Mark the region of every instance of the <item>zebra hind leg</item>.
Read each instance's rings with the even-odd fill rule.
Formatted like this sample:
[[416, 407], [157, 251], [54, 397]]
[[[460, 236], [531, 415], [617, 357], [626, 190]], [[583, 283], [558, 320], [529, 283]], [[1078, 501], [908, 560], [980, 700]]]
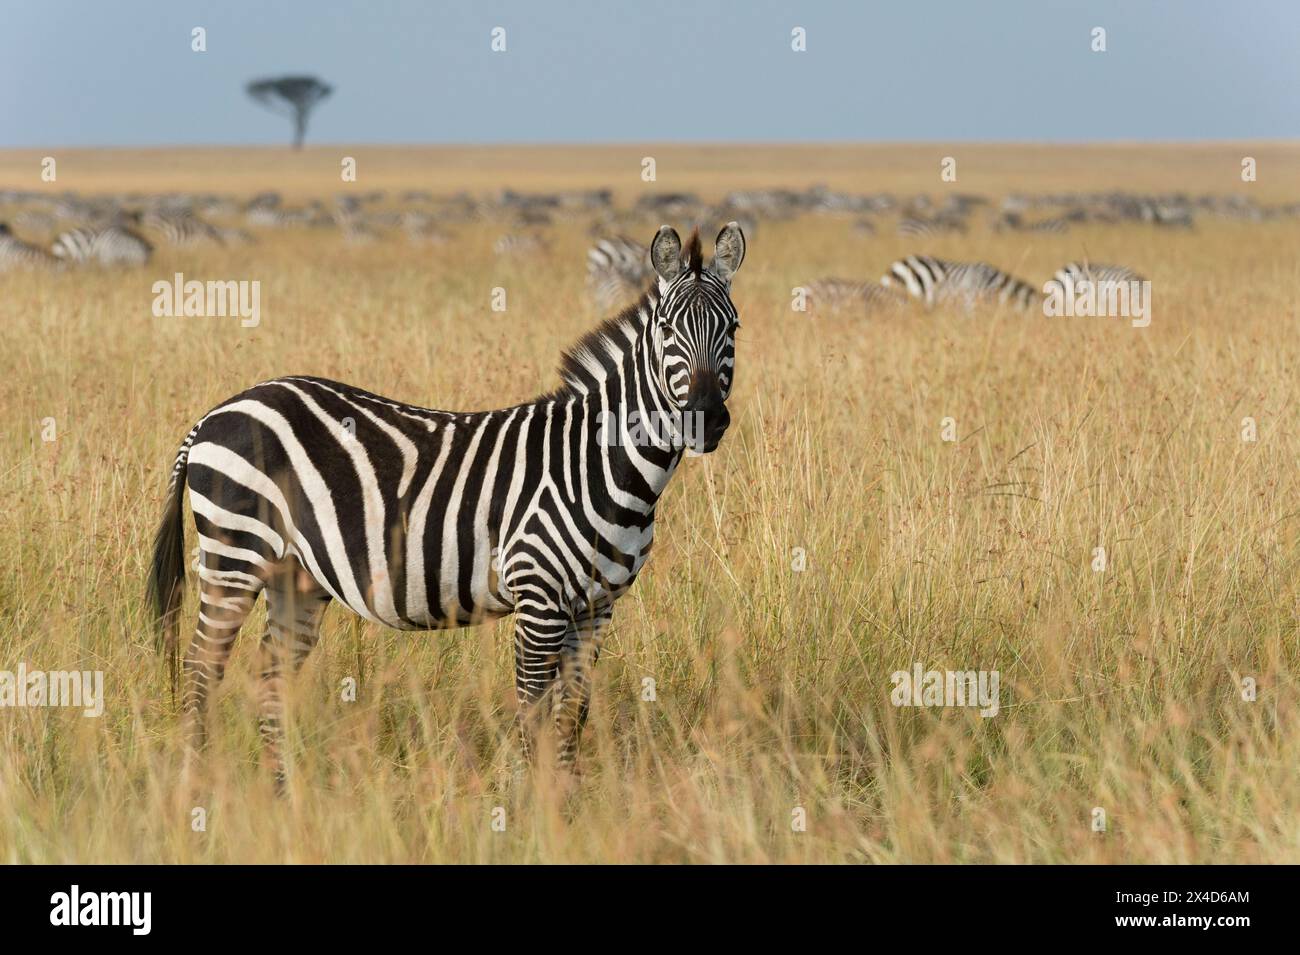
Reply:
[[263, 745], [263, 758], [274, 774], [277, 791], [283, 792], [287, 779], [288, 769], [285, 755], [284, 690], [288, 678], [299, 670], [317, 641], [322, 614], [332, 598], [295, 559], [291, 569], [273, 579], [267, 586], [268, 627], [260, 645], [259, 731]]
[[184, 659], [185, 690], [182, 704], [187, 737], [186, 764], [190, 765], [207, 740], [207, 714], [210, 696], [222, 680], [228, 659], [239, 632], [264, 584], [260, 578], [247, 572], [246, 563], [201, 551], [199, 559], [200, 600], [197, 626]]

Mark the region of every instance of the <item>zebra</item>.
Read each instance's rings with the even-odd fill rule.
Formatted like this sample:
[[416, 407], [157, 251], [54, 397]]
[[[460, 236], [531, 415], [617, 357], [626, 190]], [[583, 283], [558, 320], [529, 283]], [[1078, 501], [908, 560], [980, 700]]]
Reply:
[[875, 282], [864, 282], [834, 278], [822, 278], [807, 285], [808, 302], [817, 310], [836, 311], [849, 308], [863, 309], [869, 313], [901, 308], [908, 303], [908, 298], [895, 287]]
[[1057, 290], [1069, 296], [1073, 296], [1075, 286], [1082, 281], [1090, 281], [1096, 284], [1142, 282], [1144, 278], [1133, 269], [1122, 266], [1083, 262], [1070, 262], [1055, 272], [1053, 278], [1046, 283], [1044, 293], [1050, 295], [1057, 294]]
[[408, 211], [402, 215], [401, 223], [409, 242], [413, 244], [426, 243], [437, 245], [444, 244], [450, 240], [451, 236], [439, 227], [434, 217], [428, 213], [416, 211]]
[[496, 411], [456, 413], [412, 406], [345, 384], [314, 377], [284, 377], [261, 383], [215, 406], [187, 433], [174, 461], [164, 514], [154, 541], [148, 591], [175, 688], [180, 669], [177, 625], [184, 577], [183, 502], [187, 487], [198, 536], [199, 613], [196, 631], [185, 655], [183, 709], [188, 728], [187, 759], [204, 744], [208, 696], [221, 680], [232, 645], [258, 594], [265, 591], [269, 624], [261, 644], [260, 733], [279, 787], [285, 785], [281, 685], [313, 648], [324, 608], [335, 599], [365, 619], [403, 630], [447, 629], [515, 613], [515, 676], [522, 750], [532, 760], [535, 730], [548, 714], [556, 733], [559, 764], [571, 766], [590, 701], [589, 667], [594, 664], [616, 600], [631, 586], [651, 551], [657, 503], [686, 450], [713, 452], [729, 426], [738, 313], [730, 298], [731, 280], [745, 257], [744, 233], [733, 221], [719, 231], [712, 260], [705, 266], [698, 229], [684, 247], [676, 230], [661, 226], [649, 247], [658, 280], [635, 302], [582, 338], [561, 360], [561, 387], [530, 402]]
[[59, 259], [37, 246], [23, 241], [13, 234], [8, 224], [0, 221], [0, 272], [18, 269], [59, 269], [64, 265]]
[[120, 225], [112, 225], [101, 229], [81, 228], [62, 233], [54, 242], [51, 249], [54, 255], [62, 259], [80, 264], [93, 262], [105, 266], [120, 265], [141, 266], [147, 264], [154, 248], [147, 240], [131, 229]]
[[149, 211], [142, 217], [142, 225], [147, 229], [160, 233], [166, 242], [171, 245], [184, 247], [212, 243], [223, 244], [223, 234], [221, 230], [190, 212], [177, 212]]
[[1007, 230], [1031, 233], [1062, 234], [1069, 230], [1070, 222], [1067, 217], [1055, 217], [1033, 221], [1025, 221], [1021, 213], [1008, 211], [1001, 214], [994, 222], [993, 231], [1003, 231]]
[[348, 245], [366, 245], [373, 244], [379, 238], [379, 234], [373, 229], [364, 216], [342, 212], [335, 214], [334, 218], [344, 240]]
[[942, 260], [927, 255], [913, 255], [895, 262], [881, 280], [882, 285], [903, 290], [913, 298], [920, 299], [928, 309], [939, 303], [959, 302], [969, 309], [982, 302], [1010, 303], [1021, 309], [1027, 309], [1037, 301], [1037, 293], [1032, 286], [986, 263], [960, 263]]
[[263, 204], [249, 207], [245, 213], [244, 220], [247, 225], [262, 228], [280, 228], [303, 225], [317, 227], [321, 227], [332, 223], [332, 218], [316, 207], [285, 207]]
[[640, 293], [655, 273], [645, 246], [623, 235], [600, 239], [587, 253], [587, 281], [594, 298], [601, 308], [611, 308]]
[[902, 218], [896, 228], [897, 234], [902, 237], [919, 238], [925, 238], [948, 234], [963, 234], [968, 230], [964, 221], [958, 218], [946, 217], [938, 217], [927, 219], [914, 216]]
[[531, 233], [508, 233], [501, 236], [494, 242], [493, 249], [494, 253], [500, 256], [529, 255], [545, 251], [549, 248], [550, 242], [543, 236]]

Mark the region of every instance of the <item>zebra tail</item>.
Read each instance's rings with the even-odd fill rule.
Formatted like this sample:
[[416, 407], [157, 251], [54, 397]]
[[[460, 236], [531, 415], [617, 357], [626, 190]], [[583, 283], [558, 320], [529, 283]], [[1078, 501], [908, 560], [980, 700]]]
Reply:
[[147, 588], [147, 599], [153, 610], [156, 627], [155, 647], [158, 652], [166, 651], [171, 692], [174, 703], [179, 676], [179, 614], [185, 576], [184, 549], [183, 502], [186, 479], [188, 448], [187, 444], [178, 460], [174, 471], [162, 520], [154, 538], [153, 557]]

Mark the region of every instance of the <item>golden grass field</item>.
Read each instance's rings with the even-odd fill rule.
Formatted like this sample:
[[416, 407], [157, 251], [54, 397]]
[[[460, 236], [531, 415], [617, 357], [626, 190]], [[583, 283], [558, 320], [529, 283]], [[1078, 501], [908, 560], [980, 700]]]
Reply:
[[[509, 729], [514, 710], [510, 619], [476, 629], [415, 635], [386, 631], [333, 608], [291, 700], [292, 783], [282, 799], [259, 763], [252, 664], [263, 611], [246, 626], [213, 713], [212, 741], [196, 793], [178, 786], [182, 730], [143, 601], [147, 557], [176, 447], [197, 418], [226, 396], [279, 373], [317, 373], [431, 407], [478, 409], [518, 403], [554, 386], [559, 351], [599, 319], [584, 290], [585, 226], [559, 224], [550, 253], [508, 261], [491, 254], [500, 225], [467, 225], [451, 245], [418, 249], [399, 235], [369, 247], [346, 247], [337, 235], [290, 229], [241, 248], [161, 249], [144, 270], [1, 275], [0, 668], [103, 669], [107, 712], [96, 720], [65, 710], [0, 709], [0, 862], [960, 862], [1117, 863], [1300, 862], [1300, 469], [1300, 222], [1242, 223], [1202, 218], [1192, 232], [1095, 225], [1060, 235], [989, 234], [924, 241], [853, 234], [848, 217], [762, 224], [734, 285], [742, 319], [730, 432], [715, 455], [687, 460], [661, 503], [654, 558], [614, 615], [581, 753], [582, 779], [567, 785], [522, 771]], [[809, 185], [941, 195], [938, 147], [675, 147], [580, 148], [83, 151], [60, 156], [58, 189], [252, 192], [331, 198], [348, 188], [452, 191], [609, 186], [635, 199], [641, 155], [658, 157], [659, 190]], [[804, 315], [791, 310], [791, 288], [826, 274], [875, 279], [902, 252], [986, 259], [1040, 285], [1060, 264], [1084, 256], [1131, 265], [1153, 280], [1153, 323], [1015, 314]], [[957, 151], [961, 192], [1142, 189], [1299, 199], [1300, 149], [1287, 145], [1174, 147], [964, 147]], [[151, 283], [178, 270], [188, 277], [261, 280], [261, 326], [220, 318], [154, 318]], [[891, 672], [924, 668], [999, 670], [1001, 713], [891, 706]], [[0, 186], [39, 189], [39, 152], [0, 154]], [[339, 156], [358, 157], [359, 183], [338, 182]], [[1240, 156], [1259, 158], [1260, 182], [1240, 182]], [[491, 287], [508, 288], [509, 311], [489, 311]], [[341, 680], [358, 680], [357, 702], [340, 701]], [[954, 418], [959, 441], [939, 440], [943, 418]], [[193, 806], [207, 809], [206, 832], [191, 830]], [[1241, 440], [1245, 417], [1257, 421], [1258, 441]], [[1257, 680], [1257, 700], [1242, 700], [1242, 678]], [[645, 676], [656, 680], [657, 701], [641, 701]], [[44, 418], [56, 419], [57, 440], [42, 441]], [[807, 570], [792, 570], [792, 549], [806, 550]], [[192, 573], [184, 633], [193, 626]]]

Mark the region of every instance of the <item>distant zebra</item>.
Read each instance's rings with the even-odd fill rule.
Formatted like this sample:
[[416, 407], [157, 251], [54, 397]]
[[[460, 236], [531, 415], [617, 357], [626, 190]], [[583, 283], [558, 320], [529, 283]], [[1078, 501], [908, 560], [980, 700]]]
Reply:
[[249, 226], [279, 228], [304, 225], [315, 226], [330, 224], [330, 218], [318, 209], [308, 208], [289, 208], [267, 205], [252, 206], [245, 212], [245, 221]]
[[402, 216], [402, 226], [406, 234], [408, 241], [414, 244], [427, 243], [437, 245], [450, 241], [451, 236], [440, 228], [433, 216], [426, 213], [409, 211]]
[[0, 272], [15, 270], [55, 269], [61, 268], [63, 263], [59, 259], [37, 246], [23, 241], [12, 233], [7, 223], [0, 223]]
[[866, 282], [834, 278], [825, 278], [814, 281], [807, 286], [808, 304], [816, 311], [837, 311], [851, 308], [864, 310], [869, 313], [898, 309], [908, 304], [908, 297], [894, 287], [876, 282]]
[[1070, 221], [1065, 217], [1056, 217], [1033, 221], [1025, 221], [1021, 213], [1008, 211], [1001, 214], [994, 224], [994, 231], [1002, 231], [1006, 230], [1030, 233], [1063, 234], [1069, 231]]
[[493, 245], [493, 251], [499, 256], [530, 255], [547, 250], [550, 244], [548, 240], [539, 235], [530, 233], [509, 233], [498, 238]]
[[223, 235], [221, 230], [189, 212], [174, 212], [152, 211], [144, 214], [141, 223], [144, 228], [161, 234], [164, 240], [170, 245], [184, 247], [212, 243], [223, 244]]
[[217, 226], [217, 230], [219, 239], [223, 245], [232, 246], [251, 245], [257, 242], [254, 236], [245, 230], [235, 227], [227, 227]]
[[269, 628], [261, 643], [260, 729], [279, 782], [284, 780], [281, 684], [312, 650], [325, 606], [335, 599], [366, 619], [403, 630], [446, 629], [515, 613], [515, 681], [525, 754], [539, 719], [553, 716], [561, 764], [572, 763], [590, 699], [589, 667], [594, 663], [616, 599], [629, 589], [651, 551], [658, 501], [687, 448], [714, 451], [728, 426], [738, 317], [730, 296], [731, 279], [745, 257], [744, 233], [732, 222], [718, 234], [713, 260], [706, 266], [697, 230], [684, 250], [676, 230], [662, 226], [650, 246], [658, 281], [636, 302], [583, 338], [561, 362], [562, 387], [533, 401], [498, 411], [455, 413], [407, 405], [345, 384], [309, 377], [284, 377], [257, 385], [209, 410], [186, 436], [174, 461], [164, 517], [155, 539], [149, 593], [175, 673], [184, 567], [183, 507], [187, 487], [198, 534], [200, 603], [196, 633], [186, 653], [184, 707], [193, 747], [203, 744], [209, 692], [220, 682], [233, 644], [259, 593], [266, 591]]
[[148, 262], [154, 247], [139, 234], [123, 226], [113, 225], [102, 229], [80, 228], [63, 233], [54, 242], [51, 250], [55, 256], [67, 261], [83, 264], [142, 266]]
[[587, 283], [600, 308], [611, 308], [639, 295], [655, 273], [645, 246], [621, 235], [599, 240], [587, 253]]
[[344, 241], [350, 245], [371, 245], [380, 237], [378, 233], [362, 216], [344, 213], [335, 214], [335, 220], [340, 229]]
[[897, 232], [900, 237], [919, 237], [924, 238], [956, 233], [963, 234], [968, 230], [964, 221], [953, 218], [938, 218], [928, 219], [916, 217], [905, 217], [897, 224]]
[[1030, 285], [986, 263], [960, 263], [942, 260], [930, 256], [908, 256], [894, 263], [880, 281], [883, 285], [904, 290], [910, 296], [920, 300], [929, 308], [939, 304], [957, 303], [969, 308], [982, 303], [1012, 304], [1019, 308], [1028, 308], [1038, 300], [1036, 290]]
[[1142, 282], [1144, 278], [1134, 270], [1124, 266], [1090, 263], [1071, 262], [1056, 271], [1053, 278], [1046, 283], [1045, 294], [1054, 294], [1058, 288], [1066, 294], [1073, 296], [1076, 285], [1081, 281], [1091, 281], [1097, 284], [1112, 282], [1117, 283]]

